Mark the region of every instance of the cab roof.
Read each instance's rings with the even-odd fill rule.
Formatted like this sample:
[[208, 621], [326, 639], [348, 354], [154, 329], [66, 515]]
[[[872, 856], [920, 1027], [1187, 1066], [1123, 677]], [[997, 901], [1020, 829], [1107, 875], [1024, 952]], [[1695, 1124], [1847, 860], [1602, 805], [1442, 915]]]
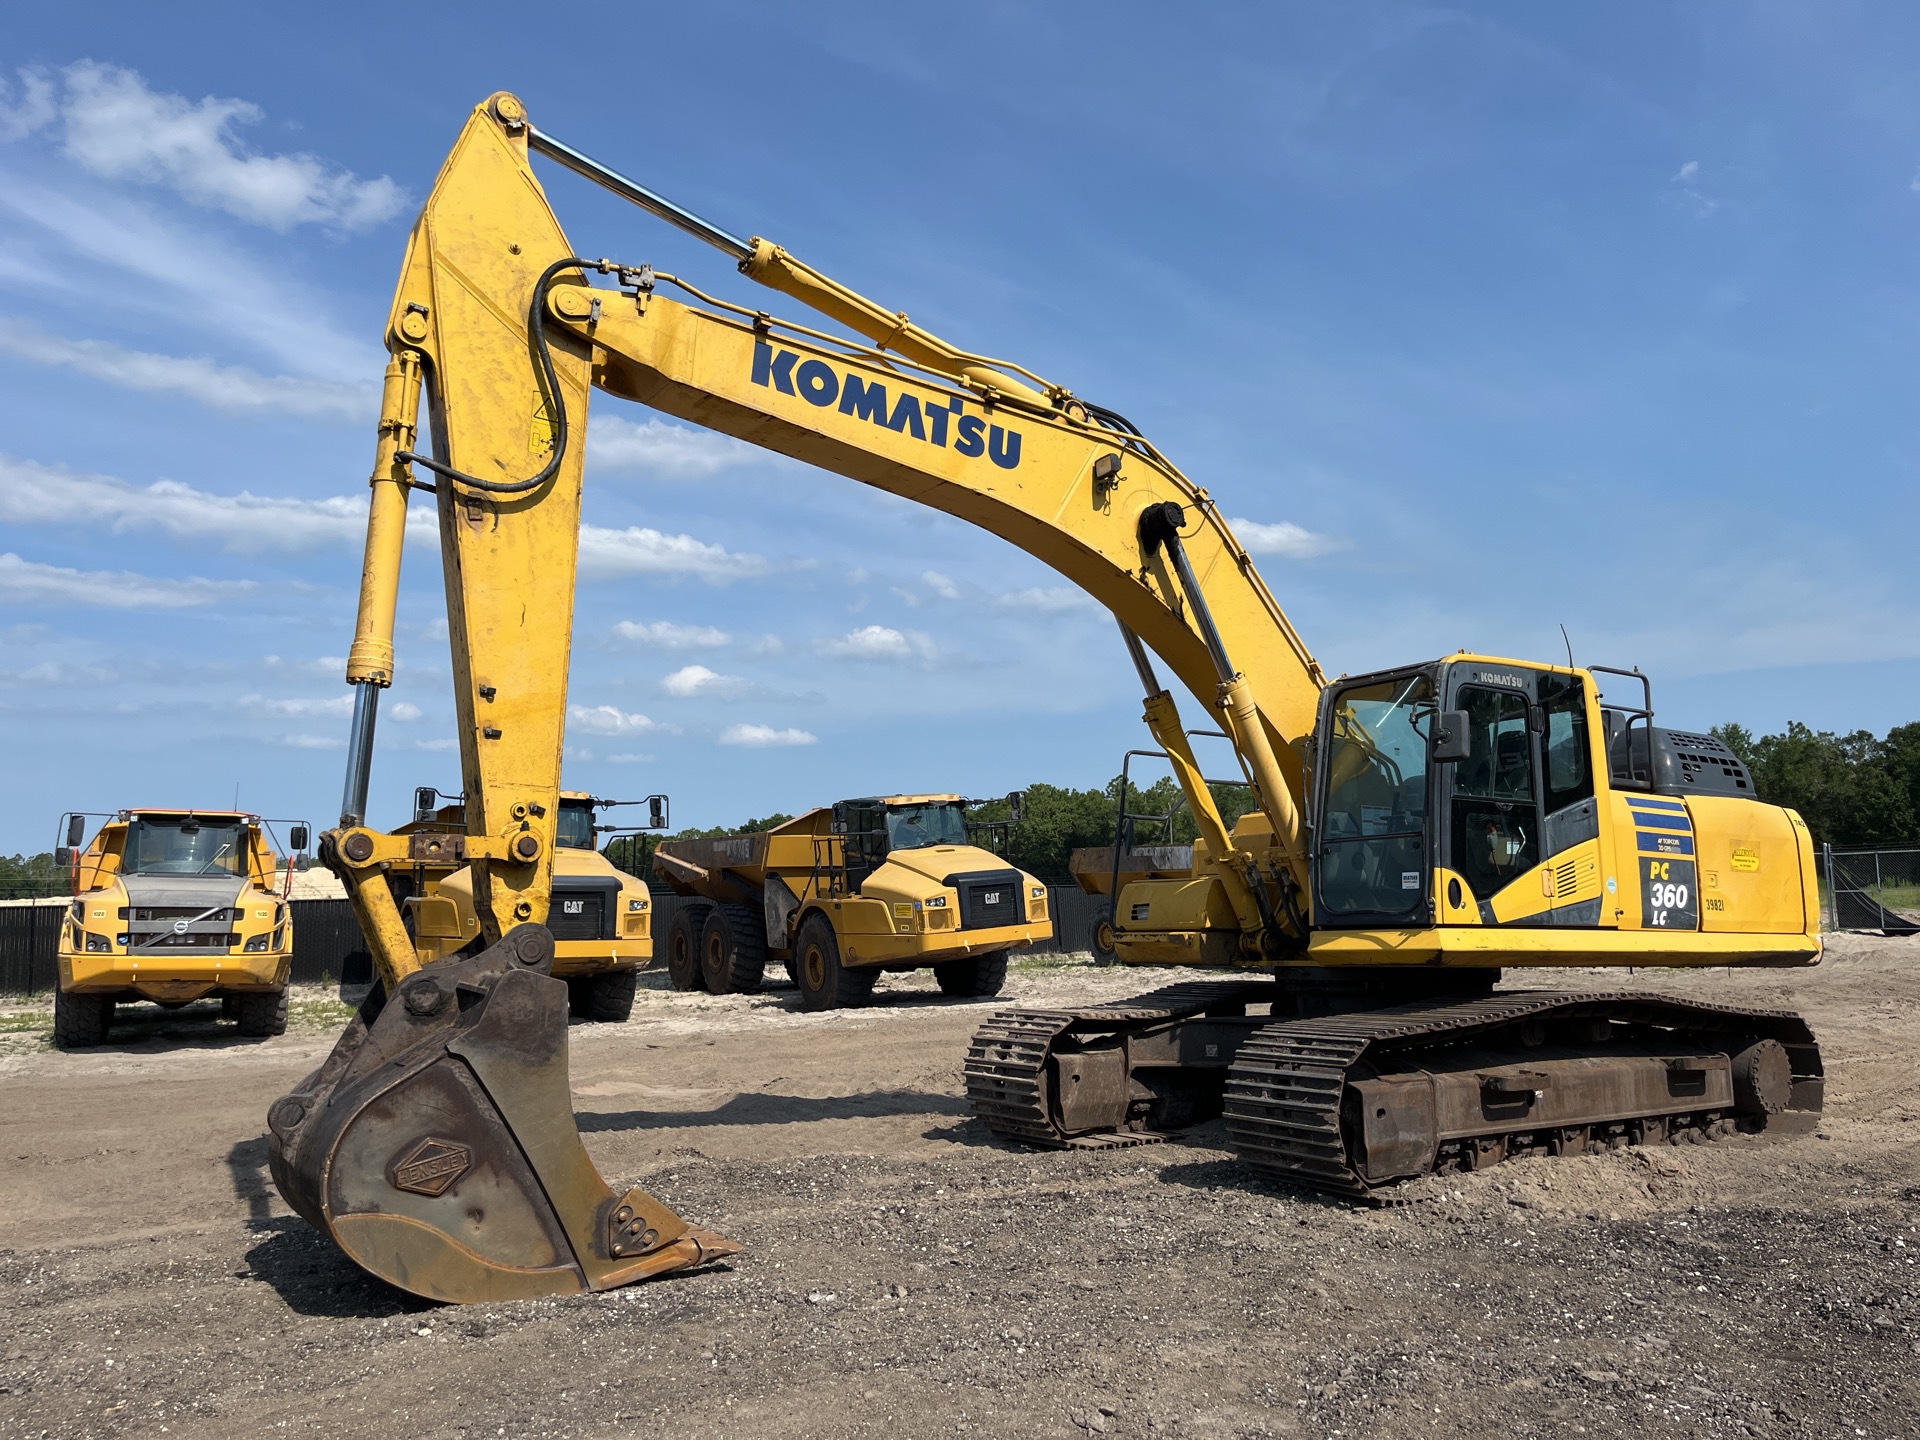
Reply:
[[947, 793], [943, 794], [911, 794], [859, 797], [842, 803], [851, 804], [872, 804], [884, 806], [937, 804], [962, 802], [966, 798], [958, 794]]

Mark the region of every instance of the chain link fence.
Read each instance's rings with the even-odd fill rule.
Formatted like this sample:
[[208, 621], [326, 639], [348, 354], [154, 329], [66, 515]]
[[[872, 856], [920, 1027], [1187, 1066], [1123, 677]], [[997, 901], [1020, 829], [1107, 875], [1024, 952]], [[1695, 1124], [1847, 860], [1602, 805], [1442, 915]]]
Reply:
[[1822, 857], [1827, 927], [1835, 930], [1870, 931], [1888, 935], [1920, 935], [1920, 848], [1840, 850], [1826, 845]]

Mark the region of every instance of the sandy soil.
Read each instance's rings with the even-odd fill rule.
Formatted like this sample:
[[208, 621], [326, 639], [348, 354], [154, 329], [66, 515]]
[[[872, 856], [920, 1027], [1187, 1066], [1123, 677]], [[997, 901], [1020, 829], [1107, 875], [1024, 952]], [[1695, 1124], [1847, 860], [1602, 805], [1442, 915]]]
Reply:
[[[599, 1297], [461, 1308], [424, 1307], [366, 1278], [286, 1210], [265, 1180], [264, 1110], [330, 1047], [338, 1009], [305, 996], [293, 1032], [272, 1042], [239, 1041], [205, 1009], [142, 1022], [96, 1053], [62, 1054], [44, 1047], [44, 1006], [0, 1017], [0, 1436], [225, 1435], [1068, 1436], [1915, 1435], [1920, 1423], [1920, 1103], [1911, 1077], [1920, 1049], [1920, 940], [1840, 939], [1816, 971], [1634, 977], [1651, 988], [1806, 1010], [1822, 1038], [1831, 1079], [1819, 1133], [1510, 1165], [1426, 1186], [1421, 1202], [1388, 1211], [1351, 1209], [1250, 1181], [1210, 1126], [1165, 1147], [1041, 1155], [998, 1146], [968, 1117], [958, 1074], [965, 1038], [991, 1008], [896, 983], [873, 1010], [803, 1017], [788, 990], [744, 1000], [644, 992], [632, 1024], [571, 1030], [581, 1131], [610, 1181], [639, 1184], [748, 1247], [724, 1266]], [[1166, 977], [1074, 965], [1017, 969], [1015, 998], [1061, 1002], [1146, 990]]]

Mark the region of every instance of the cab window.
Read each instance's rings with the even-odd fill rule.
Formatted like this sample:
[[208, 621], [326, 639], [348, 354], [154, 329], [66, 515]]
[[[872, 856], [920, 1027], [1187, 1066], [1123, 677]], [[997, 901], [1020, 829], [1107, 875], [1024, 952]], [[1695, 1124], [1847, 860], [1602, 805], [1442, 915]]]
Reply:
[[1514, 878], [1538, 864], [1539, 845], [1528, 700], [1520, 691], [1471, 686], [1459, 689], [1455, 703], [1467, 714], [1471, 748], [1469, 758], [1454, 763], [1450, 847], [1453, 864], [1479, 899], [1490, 898]]
[[1425, 903], [1428, 738], [1432, 731], [1433, 701], [1430, 681], [1424, 676], [1401, 676], [1387, 681], [1355, 686], [1341, 694], [1332, 709], [1325, 798], [1320, 819], [1318, 881], [1322, 911], [1329, 915], [1402, 916]]
[[588, 804], [563, 801], [560, 805], [557, 820], [556, 844], [562, 848], [589, 850], [595, 849], [593, 808]]
[[1577, 677], [1542, 675], [1540, 682], [1541, 703], [1545, 716], [1544, 750], [1546, 811], [1550, 814], [1592, 796], [1594, 789], [1584, 683]]

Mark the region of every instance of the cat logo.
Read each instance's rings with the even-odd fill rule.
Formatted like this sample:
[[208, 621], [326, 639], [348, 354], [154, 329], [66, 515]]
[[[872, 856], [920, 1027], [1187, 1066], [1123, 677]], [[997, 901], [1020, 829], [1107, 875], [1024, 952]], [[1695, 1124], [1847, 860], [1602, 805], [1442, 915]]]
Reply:
[[1002, 892], [998, 891], [993, 891], [989, 892], [985, 892], [982, 897], [982, 903], [989, 906], [994, 906], [1001, 903], [1002, 896]]
[[564, 900], [562, 906], [563, 913], [569, 915], [579, 915], [584, 913], [584, 900], [580, 899]]

